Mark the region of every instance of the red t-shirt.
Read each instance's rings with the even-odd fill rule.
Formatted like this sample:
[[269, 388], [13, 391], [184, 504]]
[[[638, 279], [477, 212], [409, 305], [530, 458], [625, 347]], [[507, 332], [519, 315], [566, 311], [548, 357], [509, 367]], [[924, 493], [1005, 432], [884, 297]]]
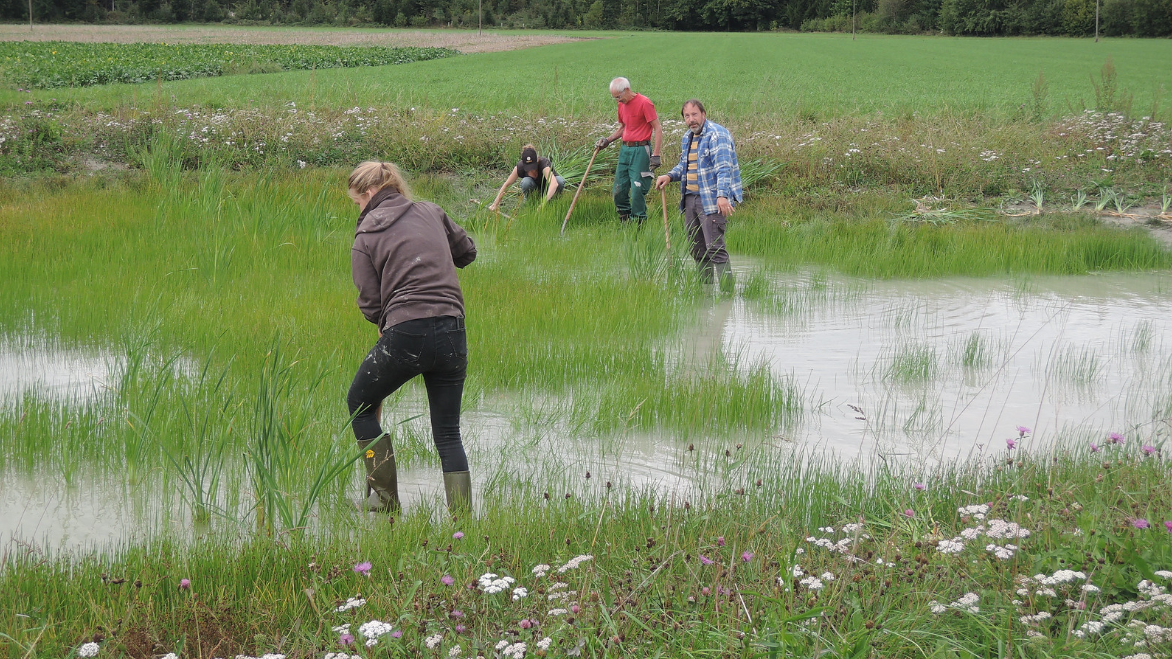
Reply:
[[657, 119], [657, 114], [653, 103], [646, 97], [641, 94], [635, 94], [634, 98], [626, 104], [618, 103], [618, 120], [625, 127], [622, 136], [622, 141], [637, 141], [650, 140], [652, 133], [651, 123]]

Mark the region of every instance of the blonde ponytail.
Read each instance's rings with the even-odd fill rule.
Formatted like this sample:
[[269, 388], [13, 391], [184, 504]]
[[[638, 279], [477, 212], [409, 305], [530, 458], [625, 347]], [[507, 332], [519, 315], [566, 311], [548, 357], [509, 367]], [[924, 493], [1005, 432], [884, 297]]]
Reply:
[[411, 198], [411, 193], [398, 167], [394, 163], [378, 161], [366, 161], [359, 164], [351, 173], [348, 180], [348, 188], [352, 191], [361, 194], [373, 188], [377, 191], [387, 188], [392, 188], [404, 197]]

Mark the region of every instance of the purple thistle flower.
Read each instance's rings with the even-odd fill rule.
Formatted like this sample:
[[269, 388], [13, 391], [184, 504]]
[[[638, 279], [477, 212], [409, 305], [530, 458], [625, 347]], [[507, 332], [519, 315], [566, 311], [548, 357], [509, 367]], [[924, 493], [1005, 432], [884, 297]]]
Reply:
[[577, 614], [579, 613], [581, 609], [580, 609], [579, 605], [575, 604], [570, 606], [570, 610], [572, 613]]
[[926, 484], [917, 481], [912, 484], [912, 486], [915, 490], [922, 491], [926, 489]]
[[903, 513], [905, 517], [911, 518], [915, 517], [915, 511], [911, 509], [906, 509]]
[[710, 565], [715, 564], [713, 560], [704, 555], [699, 555], [700, 562], [704, 565]]
[[1094, 442], [1091, 442], [1090, 447], [1090, 451], [1093, 453], [1098, 453], [1101, 449], [1101, 447]]
[[1154, 454], [1157, 450], [1155, 446], [1151, 445], [1144, 445], [1140, 448], [1146, 455], [1150, 455]]
[[526, 630], [532, 628], [532, 622], [528, 619], [524, 619], [520, 621], [519, 625], [521, 628]]
[[1017, 426], [1016, 429], [1019, 434], [1019, 437], [1023, 437], [1027, 434], [1029, 434], [1033, 431], [1029, 428], [1024, 426]]
[[1165, 528], [1170, 532], [1172, 532], [1172, 521], [1165, 521], [1164, 524]]
[[454, 629], [455, 629], [456, 633], [461, 633], [461, 634], [467, 631], [467, 629], [464, 625], [460, 624], [457, 624]]
[[452, 536], [453, 539], [459, 540], [463, 538], [464, 537], [464, 533], [460, 531], [456, 531]]
[[711, 591], [709, 587], [703, 587], [701, 591], [702, 595], [706, 596], [710, 595]]
[[372, 566], [371, 562], [362, 562], [357, 564], [352, 568], [355, 573], [360, 574], [364, 576], [369, 576]]
[[720, 547], [724, 547], [725, 545], [725, 540], [723, 536], [719, 536], [717, 539], [717, 546]]
[[1151, 527], [1147, 519], [1142, 518], [1138, 518], [1131, 521], [1132, 526], [1137, 529], [1147, 529]]
[[179, 581], [179, 590], [189, 590], [191, 586], [190, 579], [184, 578]]
[[402, 637], [402, 631], [397, 629], [393, 631], [392, 631], [390, 635], [393, 638], [397, 639]]
[[452, 586], [455, 582], [454, 578], [449, 575], [445, 574], [445, 575], [441, 577], [440, 581], [446, 586]]
[[744, 551], [742, 555], [742, 560], [747, 563], [751, 561], [754, 556], [753, 552]]
[[1109, 436], [1110, 443], [1116, 444], [1120, 444], [1124, 443], [1124, 439], [1123, 435], [1117, 432], [1111, 432]]
[[450, 614], [451, 618], [458, 619], [463, 618], [465, 614], [464, 614], [462, 610], [453, 610]]
[[1017, 440], [1013, 438], [1008, 438], [1010, 439], [1006, 439], [1006, 442], [1008, 450], [1014, 450], [1017, 446]]
[[344, 647], [349, 647], [354, 645], [354, 636], [348, 633], [340, 635], [339, 644]]

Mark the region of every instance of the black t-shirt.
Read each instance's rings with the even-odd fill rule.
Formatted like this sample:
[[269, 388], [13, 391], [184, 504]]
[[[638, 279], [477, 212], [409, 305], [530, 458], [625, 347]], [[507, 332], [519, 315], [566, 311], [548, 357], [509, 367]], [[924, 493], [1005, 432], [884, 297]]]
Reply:
[[[544, 171], [546, 167], [550, 168], [551, 175], [556, 177], [557, 173], [554, 169], [550, 160], [544, 157], [539, 157], [536, 163], [537, 167], [534, 178], [543, 184], [547, 183], [544, 179]], [[525, 171], [523, 161], [519, 161], [516, 167], [518, 178], [528, 176]]]

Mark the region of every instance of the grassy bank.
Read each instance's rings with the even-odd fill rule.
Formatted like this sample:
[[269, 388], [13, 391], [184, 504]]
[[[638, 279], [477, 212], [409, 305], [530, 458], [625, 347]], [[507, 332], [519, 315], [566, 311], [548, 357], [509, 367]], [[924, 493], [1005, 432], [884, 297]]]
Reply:
[[[472, 519], [435, 519], [422, 509], [398, 518], [337, 521], [350, 529], [327, 538], [294, 534], [240, 541], [212, 537], [188, 547], [160, 541], [77, 556], [47, 554], [32, 547], [9, 547], [0, 577], [0, 633], [6, 634], [6, 656], [64, 656], [85, 642], [99, 642], [103, 656], [224, 656], [278, 652], [292, 658], [346, 650], [344, 633], [356, 638], [360, 656], [502, 656], [504, 647], [523, 642], [525, 656], [578, 656], [1097, 657], [1166, 650], [1172, 614], [1166, 595], [1172, 558], [1167, 463], [1139, 451], [1140, 437], [1091, 455], [1084, 446], [1050, 456], [1004, 453], [930, 472], [882, 469], [871, 475], [812, 457], [736, 453], [735, 482], [711, 499], [688, 502], [604, 491], [589, 497], [563, 497], [556, 483], [517, 483]], [[368, 649], [358, 629], [369, 620], [386, 622], [394, 629]], [[516, 579], [497, 593], [482, 575]], [[338, 612], [353, 597], [364, 604]]]

